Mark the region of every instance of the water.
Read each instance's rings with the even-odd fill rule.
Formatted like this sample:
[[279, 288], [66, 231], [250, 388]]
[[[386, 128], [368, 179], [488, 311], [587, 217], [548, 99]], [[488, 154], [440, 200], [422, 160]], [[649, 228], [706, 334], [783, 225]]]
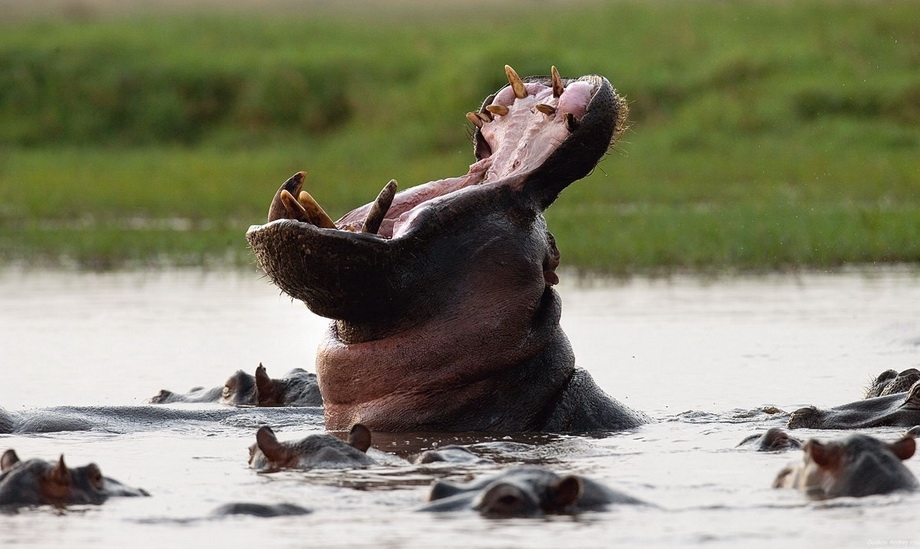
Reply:
[[[734, 447], [747, 435], [784, 422], [783, 416], [757, 411], [769, 405], [788, 411], [805, 404], [831, 406], [859, 398], [866, 382], [886, 368], [902, 369], [920, 363], [920, 277], [914, 271], [892, 269], [850, 274], [746, 277], [705, 281], [688, 277], [623, 281], [562, 279], [563, 324], [580, 362], [607, 392], [658, 420], [639, 429], [605, 438], [551, 437], [512, 447], [508, 460], [540, 460], [557, 470], [586, 474], [653, 504], [647, 507], [617, 507], [604, 512], [544, 519], [489, 520], [467, 513], [435, 515], [414, 512], [431, 478], [457, 471], [394, 465], [363, 471], [258, 475], [246, 467], [247, 450], [259, 422], [274, 422], [283, 441], [319, 431], [317, 416], [291, 410], [257, 411], [215, 424], [152, 424], [132, 432], [82, 432], [0, 436], [0, 446], [15, 448], [20, 456], [53, 459], [63, 452], [70, 466], [96, 461], [107, 475], [150, 491], [151, 498], [114, 499], [101, 506], [29, 509], [0, 516], [0, 546], [61, 547], [137, 546], [384, 547], [684, 547], [879, 547], [920, 545], [915, 526], [920, 504], [918, 493], [810, 504], [798, 492], [769, 489], [773, 476], [799, 453], [763, 454]], [[183, 392], [196, 385], [218, 386], [236, 369], [251, 371], [261, 362], [276, 376], [297, 365], [313, 371], [312, 357], [326, 324], [253, 273], [194, 272], [88, 274], [11, 270], [0, 272], [0, 405], [13, 413], [51, 406], [137, 406], [163, 388]], [[210, 513], [221, 504], [235, 501], [295, 503], [315, 511], [307, 516], [276, 518], [211, 518]], [[409, 436], [382, 440], [380, 449], [402, 453], [431, 445], [436, 440]], [[901, 430], [884, 428], [868, 432], [894, 439]], [[799, 431], [798, 436], [832, 437], [838, 432]], [[920, 456], [906, 462], [920, 476]], [[477, 466], [474, 475], [493, 470], [498, 466]]]

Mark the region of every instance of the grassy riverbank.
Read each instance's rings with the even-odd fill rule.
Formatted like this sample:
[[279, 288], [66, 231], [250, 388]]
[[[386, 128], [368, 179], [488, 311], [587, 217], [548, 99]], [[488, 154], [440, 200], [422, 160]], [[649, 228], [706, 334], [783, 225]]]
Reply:
[[273, 191], [295, 170], [307, 170], [311, 192], [334, 217], [371, 199], [387, 180], [395, 177], [403, 187], [464, 172], [472, 159], [464, 115], [503, 83], [502, 64], [509, 63], [522, 74], [543, 74], [554, 63], [564, 75], [603, 74], [631, 101], [632, 128], [591, 176], [569, 188], [546, 214], [567, 266], [621, 273], [679, 270], [758, 270], [834, 267], [849, 263], [920, 261], [920, 33], [920, 13], [914, 2], [589, 2], [573, 10], [550, 3], [518, 13], [508, 6], [474, 12], [372, 8], [362, 14], [268, 10], [263, 13], [136, 13], [105, 17], [89, 12], [0, 19], [0, 262], [71, 263], [92, 268], [170, 264], [250, 263], [243, 235], [248, 225], [262, 221]]

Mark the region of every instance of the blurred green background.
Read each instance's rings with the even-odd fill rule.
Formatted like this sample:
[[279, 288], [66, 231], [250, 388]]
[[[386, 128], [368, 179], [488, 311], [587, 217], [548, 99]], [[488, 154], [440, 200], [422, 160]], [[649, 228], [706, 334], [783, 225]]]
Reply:
[[546, 213], [566, 266], [612, 273], [727, 272], [834, 268], [848, 264], [920, 261], [920, 10], [914, 1], [794, 1], [422, 2], [388, 6], [386, 2], [253, 2], [144, 4], [97, 1], [36, 3], [1, 0], [0, 18], [0, 264], [63, 265], [94, 269], [197, 265], [253, 265], [243, 235], [250, 224], [262, 222], [274, 191], [293, 171], [306, 170], [309, 190], [334, 218], [372, 199], [387, 180], [397, 178], [401, 188], [465, 172], [473, 160], [465, 115], [505, 82], [502, 66], [510, 63], [521, 75], [544, 74], [555, 64], [563, 75], [603, 74], [630, 100], [632, 126], [592, 175], [570, 187]]

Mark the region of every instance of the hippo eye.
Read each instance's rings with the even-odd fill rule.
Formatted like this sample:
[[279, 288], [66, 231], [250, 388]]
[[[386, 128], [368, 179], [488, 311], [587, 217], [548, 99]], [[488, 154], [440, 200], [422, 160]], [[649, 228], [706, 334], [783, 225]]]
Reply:
[[102, 475], [101, 471], [98, 467], [94, 466], [89, 466], [87, 473], [87, 477], [91, 485], [98, 490], [102, 490], [104, 487], [104, 479]]

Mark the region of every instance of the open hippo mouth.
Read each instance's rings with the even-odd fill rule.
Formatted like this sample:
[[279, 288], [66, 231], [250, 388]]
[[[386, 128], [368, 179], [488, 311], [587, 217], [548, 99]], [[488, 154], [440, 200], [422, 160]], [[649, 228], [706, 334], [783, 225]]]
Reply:
[[554, 67], [551, 76], [521, 78], [507, 65], [508, 85], [486, 98], [478, 112], [466, 114], [473, 124], [475, 161], [464, 176], [432, 181], [397, 193], [395, 180], [386, 185], [376, 200], [333, 221], [303, 188], [304, 172], [293, 175], [276, 193], [269, 210], [268, 224], [251, 227], [246, 236], [261, 268], [282, 291], [304, 302], [314, 313], [335, 320], [317, 356], [317, 372], [325, 404], [327, 428], [346, 428], [358, 420], [374, 430], [436, 429], [441, 430], [515, 430], [545, 428], [575, 376], [574, 356], [558, 324], [561, 311], [558, 295], [550, 287], [558, 282], [559, 252], [541, 214], [566, 186], [590, 173], [625, 126], [627, 106], [604, 77], [592, 75], [574, 79], [562, 79]]

